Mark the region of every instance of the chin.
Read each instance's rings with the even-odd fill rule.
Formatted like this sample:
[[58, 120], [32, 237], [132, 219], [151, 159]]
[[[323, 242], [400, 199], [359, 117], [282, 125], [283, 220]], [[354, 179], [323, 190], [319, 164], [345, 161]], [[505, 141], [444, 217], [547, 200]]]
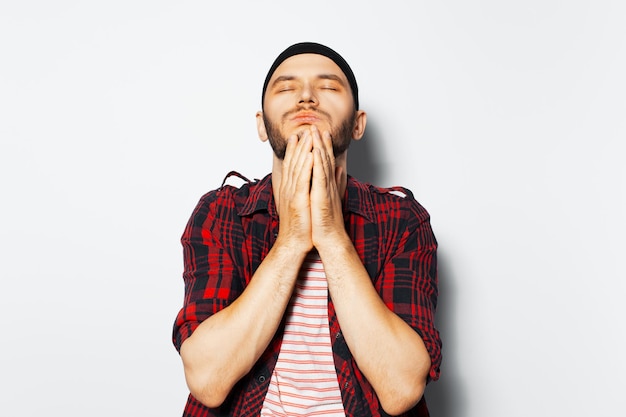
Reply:
[[320, 134], [321, 135], [325, 130], [329, 130], [330, 129], [326, 126], [321, 126], [320, 124], [314, 123], [307, 123], [299, 125], [291, 132], [290, 136], [295, 134], [299, 136], [304, 132], [308, 130], [313, 126], [316, 126]]

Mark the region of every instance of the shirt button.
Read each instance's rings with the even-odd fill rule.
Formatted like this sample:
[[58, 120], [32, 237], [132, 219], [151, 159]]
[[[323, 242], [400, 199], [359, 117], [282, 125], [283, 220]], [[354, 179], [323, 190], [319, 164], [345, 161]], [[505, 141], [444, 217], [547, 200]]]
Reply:
[[263, 375], [262, 375], [258, 377], [258, 381], [261, 383], [265, 382], [266, 381], [266, 377]]
[[337, 332], [335, 337], [337, 338], [335, 339], [339, 339], [341, 337], [341, 333], [339, 332]]

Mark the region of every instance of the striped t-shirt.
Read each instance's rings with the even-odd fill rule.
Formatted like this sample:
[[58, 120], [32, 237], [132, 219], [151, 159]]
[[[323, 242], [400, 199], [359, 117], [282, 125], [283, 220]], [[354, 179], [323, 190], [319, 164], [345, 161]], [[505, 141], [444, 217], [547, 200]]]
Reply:
[[287, 310], [286, 324], [281, 348], [261, 412], [261, 416], [345, 416], [331, 346], [328, 316], [328, 287], [322, 263], [318, 254], [314, 253], [307, 256], [301, 268], [296, 286]]

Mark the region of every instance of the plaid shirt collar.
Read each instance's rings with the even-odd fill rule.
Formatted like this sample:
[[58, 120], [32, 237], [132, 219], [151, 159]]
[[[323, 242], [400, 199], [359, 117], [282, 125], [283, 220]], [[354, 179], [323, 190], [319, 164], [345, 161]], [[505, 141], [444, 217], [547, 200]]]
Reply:
[[[242, 187], [238, 192], [239, 196], [245, 198], [244, 204], [240, 208], [237, 213], [240, 216], [248, 216], [258, 211], [262, 211], [266, 210], [272, 218], [277, 218], [278, 216], [272, 189], [271, 174], [269, 174], [262, 179], [255, 182], [251, 183], [252, 187]], [[371, 222], [375, 220], [374, 205], [369, 190], [368, 184], [360, 182], [348, 175], [346, 191], [344, 198], [344, 214], [349, 213], [353, 213], [361, 216]]]

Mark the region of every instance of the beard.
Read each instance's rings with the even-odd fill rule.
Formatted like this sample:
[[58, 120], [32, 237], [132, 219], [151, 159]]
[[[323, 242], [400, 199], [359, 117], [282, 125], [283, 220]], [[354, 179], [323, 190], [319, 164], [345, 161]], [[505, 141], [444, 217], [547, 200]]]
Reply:
[[[331, 135], [334, 156], [336, 157], [344, 153], [348, 148], [352, 139], [352, 134], [356, 117], [356, 112], [352, 115], [343, 120], [339, 126], [333, 127], [330, 133]], [[272, 122], [263, 114], [263, 119], [265, 124], [266, 130], [270, 144], [277, 158], [283, 161], [286, 153], [287, 139], [282, 134], [278, 125]]]

